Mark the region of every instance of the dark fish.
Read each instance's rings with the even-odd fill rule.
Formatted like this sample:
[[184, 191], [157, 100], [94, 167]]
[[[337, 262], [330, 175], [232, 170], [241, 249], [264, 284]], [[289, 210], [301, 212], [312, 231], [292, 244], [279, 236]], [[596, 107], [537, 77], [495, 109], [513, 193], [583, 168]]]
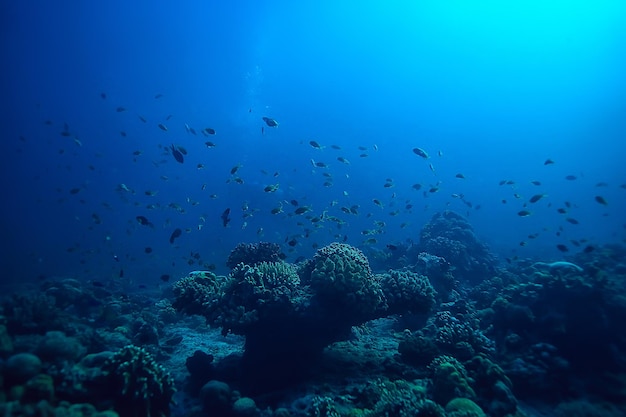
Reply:
[[158, 126], [161, 130], [166, 131], [168, 130], [166, 126], [165, 125], [160, 123], [159, 125], [158, 123]]
[[295, 214], [300, 215], [308, 212], [311, 211], [311, 207], [309, 206], [299, 206], [294, 212]]
[[70, 191], [69, 190], [70, 194], [74, 195], [80, 192], [82, 190], [79, 188], [73, 188]]
[[539, 181], [533, 180], [535, 181], [531, 181], [531, 185], [532, 184], [536, 186], [540, 186], [541, 184], [541, 182]]
[[120, 278], [124, 277], [124, 270], [122, 269], [120, 269], [119, 276]]
[[289, 246], [294, 247], [297, 245], [297, 240], [294, 238], [292, 239], [288, 242], [287, 242]]
[[205, 141], [205, 145], [209, 148], [212, 148], [216, 146], [215, 143], [211, 142], [212, 141], [207, 141], [206, 143]]
[[578, 178], [574, 175], [568, 175], [564, 178], [567, 180], [572, 181], [577, 179]]
[[608, 203], [604, 197], [600, 196], [595, 196], [594, 198], [596, 202], [600, 203], [599, 204], [607, 206], [608, 204]]
[[529, 201], [531, 203], [535, 203], [547, 195], [543, 194], [537, 194], [533, 196], [532, 196]]
[[170, 279], [170, 275], [166, 274], [164, 274], [160, 276], [160, 280], [164, 282], [168, 282]]
[[522, 210], [517, 213], [519, 217], [526, 217], [531, 215], [532, 213], [530, 211], [526, 210]]
[[172, 144], [170, 148], [173, 155], [176, 161], [182, 164], [184, 162], [184, 158], [182, 153]]
[[176, 239], [181, 236], [182, 232], [183, 231], [179, 228], [176, 228], [172, 233], [169, 239], [170, 244], [173, 244]]
[[589, 245], [587, 246], [583, 249], [584, 254], [585, 253], [589, 253], [595, 250], [595, 248], [591, 245]]
[[230, 221], [230, 217], [229, 216], [231, 210], [232, 209], [228, 208], [224, 210], [220, 217], [222, 221], [223, 226], [226, 227]]
[[136, 221], [137, 219], [138, 223], [145, 226], [154, 227], [154, 224], [149, 221], [145, 216], [136, 216]]
[[262, 120], [265, 122], [267, 126], [272, 127], [278, 127], [279, 123], [274, 119], [273, 119], [266, 117], [262, 117]]
[[151, 247], [146, 247], [144, 250], [145, 253], [148, 254], [153, 252], [151, 251], [153, 251]]
[[546, 159], [544, 163], [544, 165], [549, 165], [554, 164], [554, 161], [551, 159]]
[[571, 218], [567, 217], [569, 218], [564, 219], [568, 222], [575, 225], [579, 224], [579, 221], [573, 218]]
[[422, 149], [415, 147], [417, 148], [413, 148], [413, 152], [417, 155], [423, 158], [428, 159], [429, 157], [428, 153]]
[[316, 149], [323, 149], [323, 147], [317, 142], [313, 140], [309, 141], [310, 146]]
[[216, 131], [212, 128], [205, 128], [204, 130], [207, 134], [211, 135], [215, 135], [216, 133]]
[[124, 107], [120, 106], [116, 108], [116, 111], [119, 112], [124, 112], [126, 109]]
[[387, 244], [386, 247], [391, 250], [394, 251], [398, 249], [399, 248], [395, 245], [391, 244]]
[[297, 200], [293, 199], [291, 201], [290, 199], [290, 204], [294, 206], [298, 206], [299, 204]]
[[106, 99], [107, 97], [106, 93], [102, 92], [101, 94], [100, 92], [100, 96], [102, 99]]
[[465, 179], [465, 176], [461, 173], [459, 173], [455, 175], [455, 177], [461, 179]]
[[157, 94], [156, 94], [154, 98], [157, 99], [164, 97], [162, 96], [164, 95], [159, 93]]
[[567, 213], [567, 210], [564, 208], [558, 208], [557, 211], [558, 213], [563, 214]]
[[562, 244], [557, 244], [556, 247], [559, 251], [564, 252], [568, 252], [569, 250], [567, 246]]

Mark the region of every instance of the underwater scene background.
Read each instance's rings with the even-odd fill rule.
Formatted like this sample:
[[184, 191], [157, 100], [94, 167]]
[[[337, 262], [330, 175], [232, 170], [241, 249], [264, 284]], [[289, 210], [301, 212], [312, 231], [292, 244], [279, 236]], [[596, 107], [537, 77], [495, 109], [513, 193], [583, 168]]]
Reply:
[[1, 4], [2, 79], [1, 228], [4, 243], [0, 263], [0, 412], [6, 415], [241, 416], [622, 416], [626, 399], [625, 322], [626, 256], [626, 5], [621, 2], [372, 1], [268, 2], [48, 2], [34, 0]]

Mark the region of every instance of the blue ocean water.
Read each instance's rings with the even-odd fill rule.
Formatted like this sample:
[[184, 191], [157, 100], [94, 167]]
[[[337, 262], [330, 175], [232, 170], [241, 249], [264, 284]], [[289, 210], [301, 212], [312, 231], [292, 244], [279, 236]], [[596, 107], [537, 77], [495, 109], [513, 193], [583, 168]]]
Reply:
[[[379, 220], [385, 224], [374, 248], [416, 239], [420, 229], [436, 211], [451, 209], [468, 216], [478, 235], [500, 256], [561, 258], [555, 244], [585, 239], [594, 244], [623, 241], [626, 171], [623, 166], [625, 122], [625, 6], [619, 2], [587, 3], [489, 2], [479, 5], [460, 2], [335, 3], [245, 2], [222, 4], [191, 2], [180, 5], [153, 2], [90, 4], [68, 1], [52, 3], [34, 1], [2, 5], [3, 83], [3, 233], [7, 242], [2, 259], [6, 279], [28, 280], [38, 275], [117, 274], [121, 265], [136, 281], [150, 283], [161, 274], [185, 275], [189, 253], [200, 252], [203, 261], [222, 269], [225, 256], [236, 243], [264, 240], [283, 244], [293, 259], [339, 238], [362, 247], [362, 232]], [[315, 223], [293, 213], [292, 199], [311, 208], [308, 216], [334, 215], [346, 223]], [[173, 143], [189, 151], [182, 166], [165, 151]], [[568, 201], [572, 206], [567, 215], [581, 222], [574, 226], [555, 210]], [[230, 169], [238, 164], [242, 184], [231, 182]], [[176, 227], [185, 231], [173, 246], [167, 240]], [[230, 207], [232, 221], [224, 228], [219, 215]], [[264, 126], [263, 115], [278, 120], [279, 128]], [[359, 205], [358, 215], [346, 214], [339, 208]], [[147, 217], [156, 227], [141, 226], [134, 217]], [[418, 146], [431, 156], [426, 161], [412, 152]], [[516, 215], [526, 204], [533, 214], [527, 218]], [[280, 184], [276, 193], [263, 192], [268, 184]], [[546, 194], [538, 203], [527, 204], [534, 194]], [[134, 193], [117, 192], [119, 184], [126, 184]], [[207, 138], [200, 131], [209, 126], [216, 134]], [[594, 196], [602, 195], [609, 205], [595, 203]], [[281, 204], [284, 212], [273, 216], [270, 211]], [[328, 164], [328, 168], [313, 167], [310, 160]], [[310, 141], [315, 139], [324, 149], [311, 148]], [[514, 181], [513, 185], [498, 186], [501, 179]], [[298, 243], [293, 247], [284, 245], [294, 237]], [[184, 213], [168, 206], [178, 204]], [[385, 208], [372, 204], [377, 198]]]
[[[193, 271], [208, 270], [225, 277], [231, 270], [225, 262], [238, 243], [276, 242], [290, 264], [313, 258], [318, 249], [338, 241], [362, 250], [376, 272], [415, 264], [421, 232], [433, 217], [450, 210], [465, 218], [477, 240], [486, 244], [499, 273], [482, 279], [503, 278], [487, 302], [480, 298], [479, 280], [460, 283], [476, 310], [497, 308], [497, 291], [545, 273], [533, 270], [558, 261], [583, 262], [579, 279], [621, 279], [624, 273], [620, 249], [626, 242], [626, 5], [621, 1], [422, 1], [210, 2], [120, 1], [96, 2], [27, 0], [0, 4], [2, 65], [0, 115], [2, 129], [0, 230], [3, 240], [0, 262], [2, 296], [10, 296], [19, 285], [58, 289], [50, 281], [72, 278], [88, 286], [86, 293], [104, 288], [140, 296], [171, 296], [171, 284]], [[559, 352], [576, 366], [577, 352], [563, 352], [562, 339], [531, 330], [525, 360], [537, 352]], [[486, 319], [478, 327], [500, 347], [514, 339], [497, 325]], [[609, 357], [624, 344], [619, 334], [601, 349], [589, 351]], [[497, 351], [507, 374], [519, 372], [509, 350]], [[5, 305], [8, 328], [21, 317]], [[445, 317], [447, 298], [441, 296], [437, 313]], [[561, 278], [560, 262], [544, 274]], [[617, 311], [603, 298], [597, 311]], [[385, 263], [400, 253], [406, 256], [404, 263]], [[6, 358], [0, 342], [0, 372]], [[370, 345], [389, 347], [382, 337]], [[242, 339], [229, 344], [242, 350]], [[576, 303], [592, 302], [572, 296]]]

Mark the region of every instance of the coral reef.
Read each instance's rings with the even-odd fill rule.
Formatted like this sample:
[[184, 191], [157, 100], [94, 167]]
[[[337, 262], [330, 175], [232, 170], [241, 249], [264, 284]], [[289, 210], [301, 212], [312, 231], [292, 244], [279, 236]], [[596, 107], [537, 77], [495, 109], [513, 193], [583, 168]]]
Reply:
[[454, 273], [457, 278], [475, 284], [495, 274], [496, 270], [496, 259], [489, 251], [486, 245], [479, 241], [475, 235], [472, 226], [460, 215], [450, 210], [434, 214], [429, 223], [424, 226], [420, 234], [420, 242], [418, 246], [420, 251], [445, 258], [445, 260], [454, 266]]
[[229, 268], [233, 268], [238, 264], [242, 263], [253, 266], [263, 262], [277, 262], [285, 259], [285, 255], [281, 251], [280, 245], [275, 243], [263, 242], [259, 242], [257, 243], [239, 243], [231, 252], [226, 263]]
[[145, 350], [139, 347], [129, 345], [120, 350], [105, 362], [103, 366], [104, 376], [114, 399], [114, 407], [121, 417], [134, 417], [140, 415], [144, 415], [156, 417], [169, 416], [172, 397], [175, 392], [174, 381], [166, 370], [155, 362], [154, 358]]
[[303, 279], [313, 290], [315, 294], [312, 301], [325, 314], [338, 314], [335, 319], [353, 322], [362, 322], [375, 317], [377, 309], [384, 309], [385, 300], [380, 283], [373, 274], [370, 268], [368, 260], [360, 250], [349, 245], [340, 243], [333, 243], [318, 250], [313, 259], [313, 266], [310, 276]]
[[[221, 327], [223, 334], [234, 333], [246, 336], [244, 359], [247, 369], [255, 370], [247, 375], [251, 385], [284, 384], [298, 378], [311, 367], [328, 344], [349, 337], [352, 327], [372, 319], [398, 313], [429, 311], [434, 303], [434, 291], [426, 278], [407, 272], [391, 272], [383, 279], [373, 274], [366, 257], [357, 249], [346, 244], [334, 243], [318, 250], [313, 258], [299, 269], [284, 262], [260, 262], [253, 266], [241, 263], [234, 267], [226, 280], [217, 282], [214, 277], [197, 276], [185, 278], [174, 285], [175, 300], [173, 306], [187, 313], [201, 314], [213, 325]], [[385, 294], [385, 289], [390, 291], [389, 298]]]
[[434, 306], [436, 293], [428, 278], [413, 272], [405, 271], [390, 270], [386, 273], [377, 275], [378, 280], [386, 298], [388, 314], [413, 313], [428, 313]]

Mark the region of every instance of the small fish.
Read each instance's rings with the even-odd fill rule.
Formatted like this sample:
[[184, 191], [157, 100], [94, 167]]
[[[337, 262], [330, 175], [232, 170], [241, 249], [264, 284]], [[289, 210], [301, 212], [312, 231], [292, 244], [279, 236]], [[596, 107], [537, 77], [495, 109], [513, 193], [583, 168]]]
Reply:
[[531, 181], [531, 185], [532, 184], [536, 186], [540, 186], [541, 184], [541, 182], [539, 181], [533, 180], [535, 181]]
[[182, 163], [180, 164], [184, 163], [184, 159], [183, 155], [179, 149], [178, 149], [172, 144], [170, 148], [173, 156], [177, 162]]
[[571, 181], [575, 180], [578, 178], [574, 175], [567, 175], [565, 178], [566, 180]]
[[342, 163], [349, 165], [350, 163], [350, 161], [345, 158], [340, 156], [341, 157], [337, 157], [337, 160]]
[[567, 212], [568, 211], [564, 208], [559, 208], [558, 207], [557, 212], [561, 214], [566, 214]]
[[589, 246], [586, 246], [583, 250], [584, 253], [590, 253], [596, 249], [591, 245], [587, 245]]
[[68, 192], [73, 195], [78, 194], [81, 190], [81, 188], [73, 188]]
[[381, 201], [377, 199], [373, 199], [372, 202], [376, 205], [380, 207], [382, 210], [384, 207]]
[[127, 137], [127, 133], [124, 131], [120, 131], [120, 135], [123, 137]]
[[416, 190], [416, 191], [421, 189], [422, 188], [422, 184], [416, 183], [412, 185], [412, 189]]
[[144, 250], [145, 253], [148, 254], [152, 253], [153, 249], [150, 247], [145, 247]]
[[608, 203], [604, 197], [598, 195], [594, 197], [595, 201], [602, 205], [607, 206], [608, 204]]
[[232, 175], [233, 175], [238, 172], [238, 170], [243, 166], [240, 164], [237, 165], [231, 168], [230, 173]]
[[309, 206], [301, 206], [297, 208], [296, 209], [294, 212], [296, 215], [301, 215], [305, 213], [309, 212], [313, 209]]
[[564, 252], [568, 252], [569, 250], [569, 248], [565, 245], [561, 244], [557, 244], [556, 247], [559, 251]]
[[297, 245], [297, 240], [294, 238], [293, 238], [287, 242], [289, 246], [294, 247]]
[[229, 215], [231, 210], [230, 208], [226, 208], [223, 212], [220, 217], [222, 221], [223, 227], [227, 227], [229, 222], [230, 222], [230, 218]]
[[311, 140], [310, 142], [309, 140], [309, 145], [314, 148], [317, 149], [321, 150], [325, 148], [325, 147], [320, 145], [317, 141], [313, 140]]
[[333, 144], [332, 146], [331, 144], [331, 148], [335, 150], [341, 150], [341, 147], [338, 145]]
[[262, 119], [266, 124], [267, 126], [272, 127], [278, 127], [279, 125], [279, 123], [274, 119], [266, 117], [262, 117]]
[[164, 274], [160, 276], [160, 280], [164, 282], [168, 282], [170, 279], [170, 275], [166, 274]]
[[551, 159], [546, 159], [544, 163], [544, 165], [550, 165], [556, 163]]
[[145, 216], [136, 216], [136, 220], [137, 220], [139, 224], [153, 228], [154, 228], [154, 224], [149, 221]]
[[458, 173], [454, 176], [457, 178], [461, 179], [465, 179], [466, 178], [462, 173]]
[[519, 217], [526, 217], [531, 215], [533, 213], [527, 210], [522, 210], [517, 213]]
[[215, 129], [206, 127], [203, 131], [210, 135], [215, 135], [216, 133]]
[[166, 131], [168, 131], [168, 129], [165, 125], [160, 123], [159, 125], [158, 123], [158, 126], [161, 130]]
[[163, 97], [163, 94], [159, 93], [155, 95], [154, 98], [155, 99], [159, 99]]
[[271, 185], [267, 185], [264, 189], [264, 193], [265, 192], [269, 193], [277, 191], [279, 188], [279, 184], [269, 184]]
[[120, 106], [116, 108], [116, 112], [123, 112], [127, 109], [121, 106]]
[[413, 153], [425, 159], [428, 159], [429, 157], [428, 153], [422, 149], [417, 147], [415, 148], [413, 148]]
[[148, 122], [146, 121], [148, 120], [144, 117], [140, 115], [138, 115], [138, 117], [140, 120], [141, 121], [144, 123]]
[[547, 196], [544, 194], [535, 194], [537, 195], [533, 195], [529, 200], [530, 203], [535, 203], [542, 199], [543, 198]]
[[172, 233], [170, 236], [169, 240], [170, 244], [173, 244], [176, 239], [181, 236], [182, 232], [183, 231], [179, 228], [176, 228]]
[[212, 148], [216, 146], [216, 144], [210, 141], [207, 141], [203, 144], [205, 144], [207, 148]]
[[568, 222], [575, 225], [579, 224], [579, 221], [573, 218], [571, 218], [567, 217], [569, 218], [564, 219]]
[[399, 248], [395, 245], [391, 244], [387, 244], [386, 247], [391, 250], [394, 251], [398, 249]]

